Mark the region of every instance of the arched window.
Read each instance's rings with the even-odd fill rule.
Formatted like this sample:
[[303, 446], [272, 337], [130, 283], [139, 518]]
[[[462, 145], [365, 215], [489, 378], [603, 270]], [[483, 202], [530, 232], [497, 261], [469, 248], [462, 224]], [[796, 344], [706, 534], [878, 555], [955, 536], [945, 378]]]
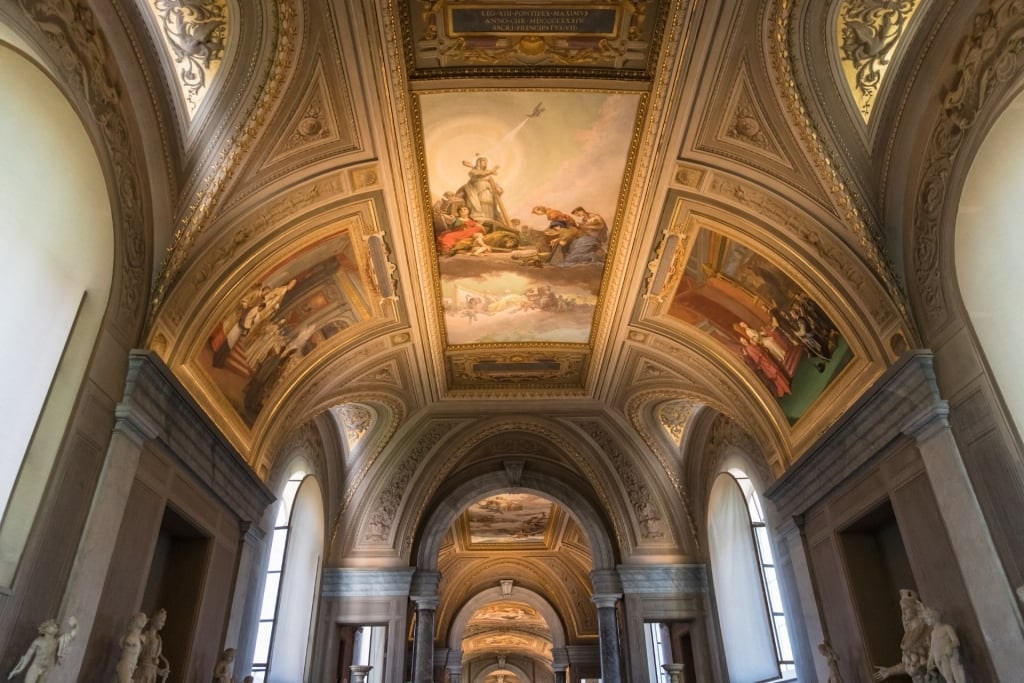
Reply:
[[795, 678], [794, 658], [762, 506], [751, 482], [744, 472], [734, 469], [718, 476], [713, 485], [709, 502], [708, 537], [714, 595], [730, 681], [734, 683], [754, 683], [760, 681], [791, 680]]
[[256, 683], [279, 681], [283, 682], [304, 680], [307, 667], [308, 640], [312, 624], [322, 561], [324, 526], [324, 514], [320, 487], [314, 478], [299, 470], [291, 475], [284, 486], [271, 542], [268, 565], [253, 658], [252, 674]]
[[48, 74], [23, 51], [10, 47], [0, 38], [0, 81], [5, 85], [0, 107], [0, 240], [4, 247], [5, 265], [0, 271], [0, 312], [5, 330], [0, 336], [0, 414], [4, 416], [0, 448], [0, 509], [5, 514], [0, 532], [0, 586], [10, 586], [88, 366], [108, 303], [114, 263], [113, 220], [104, 173], [89, 135], [73, 107]]

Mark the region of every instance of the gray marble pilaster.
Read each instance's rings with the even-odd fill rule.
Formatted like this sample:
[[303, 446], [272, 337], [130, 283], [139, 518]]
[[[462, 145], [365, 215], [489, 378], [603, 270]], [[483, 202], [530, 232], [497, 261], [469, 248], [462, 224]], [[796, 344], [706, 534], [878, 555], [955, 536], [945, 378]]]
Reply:
[[105, 579], [110, 567], [120, 527], [124, 518], [130, 491], [136, 475], [144, 442], [157, 433], [157, 427], [151, 424], [141, 415], [127, 416], [119, 405], [117, 419], [72, 570], [66, 589], [61, 613], [77, 618], [79, 624], [78, 635], [70, 644], [61, 665], [54, 668], [49, 677], [52, 683], [71, 683], [78, 678], [96, 616]]
[[416, 605], [416, 619], [414, 637], [414, 654], [412, 683], [433, 683], [434, 663], [434, 626], [436, 609], [439, 602], [437, 596], [411, 596]]
[[936, 497], [940, 502], [939, 509], [951, 541], [951, 545], [979, 624], [988, 645], [993, 665], [1001, 680], [1014, 680], [1024, 669], [1024, 635], [1020, 614], [1016, 608], [1012, 589], [1001, 565], [990, 533], [950, 428], [944, 411], [931, 410], [909, 423], [903, 431], [916, 439], [928, 477]]
[[602, 683], [621, 683], [622, 677], [621, 658], [616, 609], [616, 605], [622, 594], [594, 594], [591, 599], [597, 607], [598, 617], [599, 645], [601, 662]]

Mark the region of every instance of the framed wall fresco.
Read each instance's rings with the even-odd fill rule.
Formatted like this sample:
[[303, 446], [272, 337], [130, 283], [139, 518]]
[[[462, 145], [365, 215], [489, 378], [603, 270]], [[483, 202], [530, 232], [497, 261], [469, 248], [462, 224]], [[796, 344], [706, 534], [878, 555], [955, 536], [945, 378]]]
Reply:
[[370, 316], [371, 310], [355, 250], [353, 234], [346, 231], [322, 239], [296, 252], [256, 277], [246, 292], [232, 303], [223, 317], [210, 328], [195, 360], [198, 367], [220, 391], [248, 428], [252, 427], [266, 400], [278, 385], [302, 360], [329, 339]]
[[521, 90], [515, 91], [422, 93], [418, 96], [431, 212], [431, 220], [448, 344], [455, 345], [506, 343], [510, 342], [584, 344], [589, 341], [616, 212], [642, 95], [629, 93]]
[[668, 316], [698, 328], [724, 346], [753, 372], [776, 400], [790, 424], [795, 424], [853, 357], [848, 344], [834, 323], [814, 299], [766, 257], [747, 246], [705, 227], [695, 230], [683, 272], [667, 309]]

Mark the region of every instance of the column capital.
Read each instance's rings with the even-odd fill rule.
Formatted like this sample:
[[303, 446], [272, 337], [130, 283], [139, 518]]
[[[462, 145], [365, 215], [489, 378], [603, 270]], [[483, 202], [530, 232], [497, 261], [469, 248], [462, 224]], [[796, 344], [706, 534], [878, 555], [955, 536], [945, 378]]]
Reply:
[[416, 605], [416, 610], [436, 610], [439, 604], [439, 598], [437, 595], [425, 596], [414, 595], [409, 597]]
[[591, 596], [592, 601], [598, 608], [615, 607], [617, 603], [622, 597], [622, 593], [603, 593], [601, 594], [595, 594]]

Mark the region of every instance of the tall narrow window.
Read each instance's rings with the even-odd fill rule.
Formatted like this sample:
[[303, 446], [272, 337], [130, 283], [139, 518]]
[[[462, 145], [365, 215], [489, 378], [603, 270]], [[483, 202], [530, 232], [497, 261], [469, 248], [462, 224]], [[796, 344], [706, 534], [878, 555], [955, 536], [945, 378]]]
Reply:
[[306, 646], [311, 625], [323, 543], [323, 511], [320, 489], [315, 480], [299, 470], [289, 478], [284, 487], [272, 537], [251, 673], [256, 683], [279, 681], [302, 680], [306, 663]]
[[742, 471], [734, 470], [715, 479], [710, 496], [708, 522], [709, 548], [714, 596], [730, 682], [749, 683], [763, 681], [792, 680], [795, 676], [795, 666], [762, 507], [749, 479]]
[[762, 505], [749, 477], [741, 470], [734, 469], [729, 471], [739, 485], [745, 499], [753, 533], [772, 625], [776, 651], [776, 658], [779, 664], [781, 678], [784, 680], [795, 677], [795, 663], [775, 565], [770, 543]]

